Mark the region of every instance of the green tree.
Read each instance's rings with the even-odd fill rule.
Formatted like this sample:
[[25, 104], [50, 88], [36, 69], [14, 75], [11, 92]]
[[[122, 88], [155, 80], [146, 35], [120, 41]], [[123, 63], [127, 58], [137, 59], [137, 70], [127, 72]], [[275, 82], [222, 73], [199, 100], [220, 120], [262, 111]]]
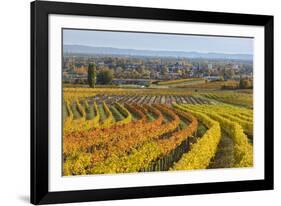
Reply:
[[94, 64], [89, 64], [88, 67], [88, 81], [89, 87], [90, 87], [94, 88], [96, 83], [96, 65]]
[[107, 68], [103, 69], [97, 74], [97, 82], [100, 84], [107, 85], [105, 84], [110, 84], [112, 82], [113, 78], [113, 74], [112, 70], [111, 70]]

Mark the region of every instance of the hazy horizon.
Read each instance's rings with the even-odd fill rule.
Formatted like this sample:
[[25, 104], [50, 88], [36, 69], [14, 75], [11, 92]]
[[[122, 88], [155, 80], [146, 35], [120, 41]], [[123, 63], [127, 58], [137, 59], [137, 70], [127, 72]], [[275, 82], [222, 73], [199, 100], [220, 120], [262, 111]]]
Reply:
[[253, 55], [253, 39], [244, 37], [226, 37], [194, 35], [170, 34], [149, 33], [131, 32], [107, 31], [63, 29], [63, 45], [72, 45], [94, 47], [107, 47], [119, 49], [127, 49], [142, 50], [159, 51], [186, 52], [211, 53], [236, 54], [242, 54]]
[[191, 51], [174, 50], [166, 50], [162, 49], [164, 50], [159, 49], [155, 50], [156, 49], [143, 49], [127, 48], [122, 48], [107, 46], [93, 46], [78, 44], [64, 44], [64, 46], [79, 46], [88, 47], [105, 48], [109, 48], [125, 50], [135, 50], [152, 51], [161, 51], [178, 52], [188, 52], [193, 53], [191, 52], [198, 53], [208, 54], [215, 53], [226, 54], [233, 55], [237, 54], [238, 55], [251, 55], [253, 54], [243, 53], [229, 53], [223, 52], [225, 53], [219, 52], [207, 52]]

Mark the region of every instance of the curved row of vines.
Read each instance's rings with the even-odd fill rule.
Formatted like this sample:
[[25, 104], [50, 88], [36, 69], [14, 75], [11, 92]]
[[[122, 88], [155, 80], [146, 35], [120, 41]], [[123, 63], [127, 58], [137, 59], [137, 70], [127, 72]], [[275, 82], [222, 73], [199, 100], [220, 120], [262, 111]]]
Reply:
[[[133, 102], [128, 103], [124, 102], [115, 102], [109, 105], [105, 102], [99, 103], [92, 101], [89, 98], [73, 96], [64, 99], [63, 108], [63, 175], [75, 175], [121, 173], [133, 172], [150, 171], [182, 170], [199, 169], [206, 169], [214, 159], [217, 153], [219, 144], [221, 140], [223, 131], [227, 133], [234, 143], [233, 147], [235, 159], [234, 167], [249, 167], [253, 166], [253, 147], [249, 139], [253, 134], [253, 111], [249, 109], [221, 104], [212, 105], [208, 104], [180, 104], [174, 103], [170, 106], [163, 104], [137, 104]], [[204, 132], [200, 132], [201, 128], [205, 128]]]

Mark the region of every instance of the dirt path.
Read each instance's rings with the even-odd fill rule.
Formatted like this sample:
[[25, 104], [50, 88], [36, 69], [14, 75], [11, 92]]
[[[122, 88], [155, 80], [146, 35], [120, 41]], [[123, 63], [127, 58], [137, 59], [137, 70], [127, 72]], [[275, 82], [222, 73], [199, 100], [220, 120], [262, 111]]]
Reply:
[[219, 143], [217, 152], [213, 160], [209, 166], [208, 168], [210, 169], [219, 168], [229, 168], [233, 167], [234, 161], [234, 153], [233, 140], [223, 131], [222, 130], [222, 135], [220, 143]]

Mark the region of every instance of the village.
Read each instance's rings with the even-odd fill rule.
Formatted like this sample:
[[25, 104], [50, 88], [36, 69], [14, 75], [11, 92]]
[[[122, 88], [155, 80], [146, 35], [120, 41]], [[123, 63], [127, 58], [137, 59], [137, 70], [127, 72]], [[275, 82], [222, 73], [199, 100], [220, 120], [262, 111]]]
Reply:
[[136, 56], [132, 57], [126, 56], [117, 56], [111, 55], [102, 56], [100, 55], [92, 56], [80, 54], [78, 55], [73, 54], [69, 55], [65, 55], [63, 61], [63, 82], [71, 84], [87, 84], [87, 75], [88, 65], [91, 63], [95, 64], [98, 73], [101, 70], [109, 70], [112, 72], [113, 78], [111, 82], [114, 85], [124, 85], [128, 84], [145, 85], [155, 82], [167, 80], [174, 80], [186, 78], [202, 78], [208, 81], [230, 80], [234, 80], [238, 81], [242, 78], [252, 79], [253, 75], [253, 66], [251, 61], [243, 60], [213, 59], [192, 59], [182, 58], [160, 57], [141, 57]]

